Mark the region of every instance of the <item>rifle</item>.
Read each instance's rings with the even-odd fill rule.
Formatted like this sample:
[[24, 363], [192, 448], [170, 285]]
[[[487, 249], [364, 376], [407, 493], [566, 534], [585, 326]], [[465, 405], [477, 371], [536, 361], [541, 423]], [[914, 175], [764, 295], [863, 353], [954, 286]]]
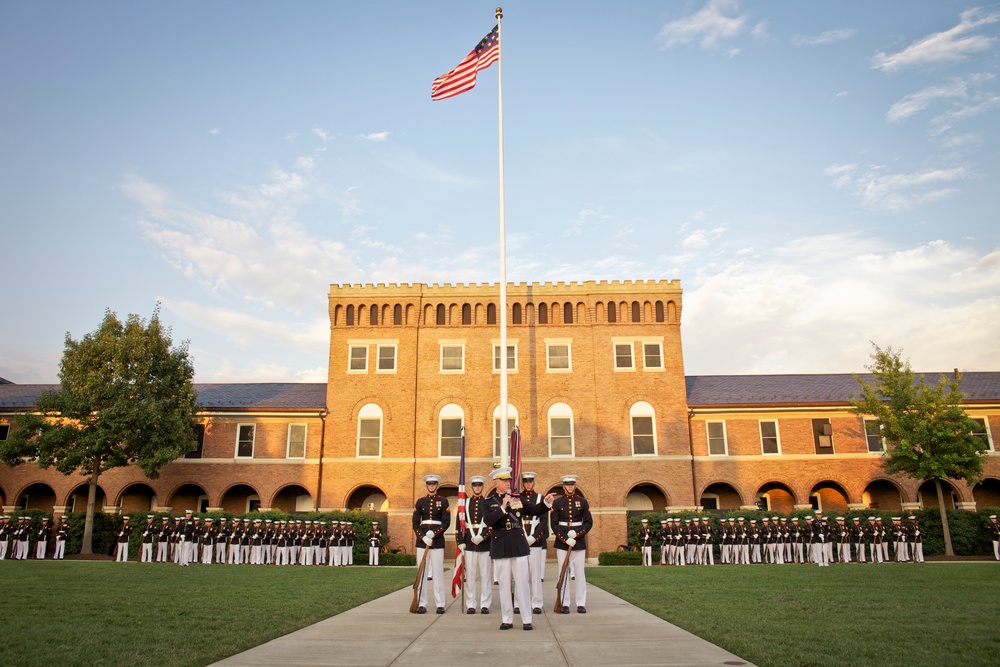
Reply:
[[427, 557], [430, 550], [429, 548], [425, 548], [424, 553], [419, 564], [415, 581], [413, 585], [414, 592], [409, 611], [411, 613], [416, 613], [419, 606], [419, 595], [423, 582]]
[[557, 584], [557, 589], [555, 603], [553, 610], [556, 613], [561, 613], [563, 605], [562, 594], [564, 584], [567, 573], [573, 546], [569, 546], [566, 552], [566, 556], [563, 564]]

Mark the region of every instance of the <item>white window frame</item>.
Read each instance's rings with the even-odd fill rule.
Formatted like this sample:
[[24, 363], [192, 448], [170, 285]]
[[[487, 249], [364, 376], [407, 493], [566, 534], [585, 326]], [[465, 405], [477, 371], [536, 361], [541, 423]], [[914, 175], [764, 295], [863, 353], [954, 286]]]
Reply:
[[[508, 338], [507, 345], [508, 349], [513, 351], [513, 361], [508, 357], [508, 373], [517, 373], [518, 369], [518, 346], [517, 341], [512, 342]], [[500, 359], [499, 354], [500, 342], [492, 342], [492, 371], [495, 375], [500, 373]]]
[[[398, 344], [377, 344], [376, 369], [376, 374], [396, 374], [398, 366]], [[392, 350], [392, 368], [386, 369], [382, 368], [382, 350]]]
[[989, 425], [989, 421], [988, 417], [969, 417], [977, 422], [982, 421], [983, 423], [983, 427], [986, 435], [988, 446], [988, 451], [995, 451], [994, 443]]
[[[547, 413], [548, 444], [549, 456], [553, 458], [570, 458], [575, 456], [575, 427], [572, 409], [566, 403], [557, 403], [550, 407]], [[570, 452], [558, 454], [554, 453], [552, 448], [553, 438], [552, 420], [555, 419], [568, 419], [569, 423], [569, 436]]]
[[[765, 456], [774, 456], [781, 455], [782, 451], [781, 446], [781, 440], [778, 419], [758, 419], [758, 432], [761, 449], [761, 454]], [[764, 439], [765, 437], [762, 430], [762, 426], [765, 422], [774, 424], [775, 433], [774, 438], [775, 438], [776, 452], [764, 452]]]
[[[572, 373], [572, 341], [569, 339], [545, 339], [546, 353], [546, 371], [549, 373]], [[563, 368], [554, 368], [552, 365], [552, 348], [566, 346], [566, 351], [567, 367]]]
[[[256, 432], [256, 423], [237, 423], [237, 431], [234, 458], [240, 458], [244, 459], [248, 458], [252, 459], [254, 455]], [[250, 440], [250, 453], [248, 456], [240, 455], [240, 437], [243, 427], [250, 427], [252, 430], [252, 436]]]
[[[886, 450], [886, 442], [884, 436], [884, 430], [882, 427], [881, 421], [873, 417], [869, 417], [867, 418], [863, 418], [863, 431], [865, 435], [866, 443], [866, 451], [871, 454], [883, 454]], [[876, 451], [871, 450], [868, 438], [869, 438], [868, 425], [870, 423], [876, 423], [879, 427], [881, 449]]]
[[[356, 433], [356, 458], [381, 458], [383, 441], [384, 416], [381, 407], [373, 403], [369, 403], [361, 407], [359, 411], [357, 419], [358, 423]], [[361, 451], [362, 437], [361, 427], [363, 422], [369, 422], [373, 421], [378, 421], [377, 454], [363, 454]]]
[[[465, 374], [465, 340], [461, 341], [440, 341], [439, 346], [439, 372], [443, 374]], [[448, 369], [444, 368], [445, 348], [458, 348], [461, 352], [461, 367], [457, 369]]]
[[[308, 423], [294, 422], [296, 423], [289, 423], [288, 426], [286, 442], [286, 458], [304, 459], [308, 443]], [[302, 427], [302, 454], [295, 456], [291, 455], [292, 433], [294, 427]]]
[[[635, 348], [634, 341], [628, 340], [629, 341], [613, 340], [612, 344], [613, 366], [615, 372], [633, 372], [636, 370], [635, 355]], [[628, 365], [619, 365], [619, 346], [623, 347], [628, 346]]]
[[460, 435], [464, 430], [464, 412], [460, 406], [452, 403], [444, 406], [439, 413], [438, 418], [438, 458], [460, 458], [460, 453], [446, 455], [442, 453], [443, 427], [444, 420], [453, 420], [458, 419], [460, 423]]
[[[368, 366], [369, 344], [348, 344], [348, 351], [347, 370], [348, 374], [368, 374]], [[354, 350], [358, 350], [363, 348], [364, 352], [364, 368], [353, 368], [354, 354]]]
[[[500, 406], [498, 405], [494, 408], [493, 415], [493, 454], [494, 458], [500, 458], [500, 453], [499, 423], [500, 421]], [[508, 430], [513, 431], [514, 427], [518, 425], [518, 421], [519, 415], [517, 409], [512, 405], [508, 403]], [[505, 437], [509, 438], [509, 434]]]
[[[661, 341], [651, 342], [644, 341], [642, 343], [643, 357], [643, 371], [664, 371], [665, 369], [663, 354], [663, 346]], [[657, 355], [659, 359], [659, 366], [653, 366], [647, 365], [647, 355], [646, 351], [647, 347], [654, 347], [658, 350]]]
[[[630, 437], [632, 455], [640, 457], [655, 456], [658, 454], [658, 446], [656, 428], [655, 410], [649, 403], [640, 401], [631, 405], [629, 413]], [[634, 421], [637, 418], [648, 418], [650, 421], [652, 441], [652, 452], [636, 453], [636, 447]]]
[[[709, 456], [728, 456], [728, 440], [725, 420], [706, 420], [706, 438], [707, 448]], [[712, 444], [711, 425], [715, 424], [721, 424], [722, 428], [722, 438], [724, 451], [721, 453], [712, 453]]]

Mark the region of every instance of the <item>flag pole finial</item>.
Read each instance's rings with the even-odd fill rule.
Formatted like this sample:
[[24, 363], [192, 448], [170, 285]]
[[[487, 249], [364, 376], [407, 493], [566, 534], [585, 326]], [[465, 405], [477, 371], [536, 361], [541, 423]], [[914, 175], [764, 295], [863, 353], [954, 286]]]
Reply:
[[501, 7], [497, 7], [495, 11], [495, 15], [498, 20], [503, 18], [502, 12], [502, 8]]

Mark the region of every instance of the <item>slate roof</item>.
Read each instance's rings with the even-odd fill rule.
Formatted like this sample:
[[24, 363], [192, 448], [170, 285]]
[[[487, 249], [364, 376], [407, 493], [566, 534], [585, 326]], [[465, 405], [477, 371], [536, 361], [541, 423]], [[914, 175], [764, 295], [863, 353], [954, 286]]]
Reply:
[[[198, 399], [204, 409], [213, 410], [323, 410], [326, 404], [326, 383], [195, 383]], [[25, 409], [33, 407], [38, 396], [46, 390], [56, 391], [61, 386], [56, 384], [20, 385], [0, 385], [0, 409]]]

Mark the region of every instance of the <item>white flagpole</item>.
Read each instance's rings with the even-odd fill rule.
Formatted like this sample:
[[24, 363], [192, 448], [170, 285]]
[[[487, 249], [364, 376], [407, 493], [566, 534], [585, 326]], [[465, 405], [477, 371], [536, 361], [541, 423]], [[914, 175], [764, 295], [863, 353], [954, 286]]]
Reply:
[[507, 345], [507, 322], [505, 226], [504, 164], [503, 106], [502, 101], [502, 50], [503, 44], [501, 33], [502, 8], [496, 7], [496, 14], [500, 52], [497, 62], [498, 66], [499, 174], [499, 214], [500, 234], [499, 238], [500, 260], [500, 302], [498, 312], [500, 327], [500, 462], [502, 467], [510, 464], [510, 447], [508, 421], [508, 389], [507, 376], [508, 372]]

